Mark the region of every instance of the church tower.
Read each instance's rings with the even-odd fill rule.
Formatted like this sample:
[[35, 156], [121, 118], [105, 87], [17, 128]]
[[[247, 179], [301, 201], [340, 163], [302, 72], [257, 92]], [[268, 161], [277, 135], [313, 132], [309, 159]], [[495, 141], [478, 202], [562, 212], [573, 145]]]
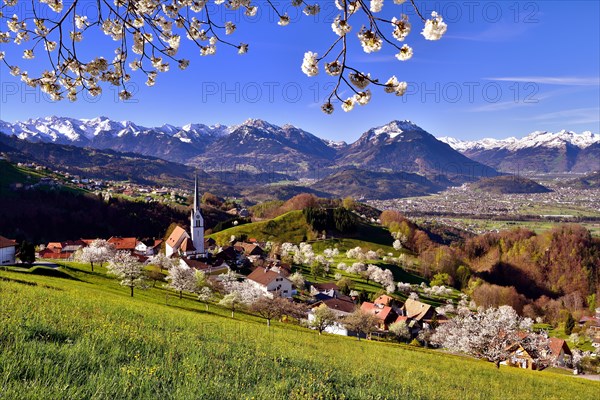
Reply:
[[193, 208], [191, 214], [191, 223], [190, 225], [192, 242], [197, 254], [204, 254], [204, 222], [202, 217], [200, 203], [201, 205], [198, 187], [198, 177], [196, 174], [195, 178], [194, 199]]

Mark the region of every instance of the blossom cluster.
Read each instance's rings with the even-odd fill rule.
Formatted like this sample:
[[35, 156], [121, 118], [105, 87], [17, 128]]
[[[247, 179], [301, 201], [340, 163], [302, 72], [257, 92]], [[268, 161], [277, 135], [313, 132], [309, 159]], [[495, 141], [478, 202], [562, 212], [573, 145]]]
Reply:
[[[12, 43], [21, 47], [22, 66], [1, 51], [0, 58], [13, 76], [17, 76], [28, 85], [39, 88], [56, 100], [67, 98], [74, 101], [80, 92], [85, 91], [94, 96], [101, 94], [103, 84], [121, 87], [120, 99], [129, 99], [132, 95], [126, 85], [132, 78], [130, 72], [144, 73], [146, 77], [146, 85], [154, 87], [160, 74], [178, 68], [183, 70], [189, 67], [191, 61], [178, 55], [184, 38], [198, 47], [200, 56], [214, 56], [220, 43], [235, 48], [239, 54], [245, 54], [249, 47], [247, 43], [234, 43], [224, 38], [236, 34], [238, 26], [232, 21], [220, 21], [232, 11], [238, 11], [249, 17], [257, 15], [258, 7], [249, 0], [214, 0], [215, 7], [208, 7], [208, 0], [116, 0], [93, 3], [98, 12], [88, 9], [90, 3], [76, 0], [66, 3], [61, 0], [43, 0], [31, 3], [34, 8], [33, 16], [4, 15], [8, 9], [17, 9], [19, 0], [1, 0], [0, 5], [0, 16], [6, 23], [0, 26], [0, 44]], [[376, 16], [385, 8], [384, 0], [334, 0], [338, 13], [330, 26], [336, 38], [332, 45], [323, 53], [309, 51], [304, 54], [301, 69], [308, 77], [319, 75], [321, 63], [327, 74], [337, 79], [337, 83], [321, 109], [330, 115], [334, 110], [333, 102], [339, 102], [344, 111], [349, 112], [357, 105], [364, 106], [370, 102], [374, 91], [373, 86], [381, 86], [385, 92], [401, 96], [406, 92], [407, 83], [393, 76], [382, 82], [352, 67], [349, 63], [348, 37], [355, 35], [365, 53], [379, 53], [385, 44], [392, 46], [398, 52], [394, 55], [400, 62], [413, 58], [413, 48], [404, 42], [414, 28], [406, 15], [389, 20]], [[98, 30], [115, 42], [114, 53], [84, 59], [78, 49], [85, 44], [85, 39]], [[421, 34], [428, 40], [438, 40], [447, 32], [447, 26], [440, 14], [433, 12], [430, 19], [423, 18], [415, 3], [411, 2], [424, 24]], [[302, 8], [302, 13], [308, 16], [317, 15], [321, 10], [319, 4], [309, 4], [304, 0], [291, 0], [291, 6]], [[41, 52], [47, 53], [49, 66], [34, 77], [24, 66], [32, 60], [36, 60], [35, 68], [47, 61], [37, 56]], [[288, 12], [280, 12], [271, 1], [267, 3], [278, 15], [277, 25], [286, 26], [291, 22]], [[350, 97], [339, 97], [345, 87], [350, 88]], [[392, 0], [397, 5], [403, 4], [405, 0]], [[51, 16], [42, 18], [42, 11]], [[220, 7], [224, 7], [229, 11], [222, 13]]]
[[[365, 105], [369, 103], [372, 97], [372, 90], [365, 88], [370, 84], [383, 87], [384, 92], [401, 96], [405, 94], [407, 87], [407, 82], [398, 80], [394, 75], [383, 83], [366, 73], [361, 72], [349, 65], [348, 60], [348, 38], [353, 30], [353, 24], [361, 27], [354, 31], [364, 53], [375, 53], [381, 51], [386, 42], [397, 50], [395, 57], [400, 61], [406, 61], [411, 59], [414, 53], [413, 48], [406, 43], [402, 44], [396, 43], [405, 41], [412, 30], [412, 26], [407, 15], [403, 14], [399, 18], [395, 17], [389, 20], [376, 16], [384, 8], [384, 0], [370, 0], [367, 8], [364, 1], [340, 0], [335, 0], [335, 4], [340, 13], [334, 18], [331, 27], [337, 38], [329, 48], [320, 58], [316, 52], [309, 51], [305, 53], [301, 68], [307, 76], [313, 77], [319, 74], [319, 63], [323, 62], [326, 73], [331, 76], [337, 77], [337, 83], [325, 102], [322, 106], [322, 111], [329, 115], [334, 112], [333, 102], [339, 102], [343, 111], [348, 112], [354, 109], [355, 105]], [[426, 40], [440, 40], [447, 30], [447, 25], [437, 12], [432, 12], [431, 18], [426, 20], [421, 14], [415, 3], [410, 2], [425, 25], [421, 33]], [[352, 93], [350, 97], [342, 98], [340, 94], [343, 86], [349, 88]], [[389, 39], [381, 24], [391, 24], [391, 37]], [[395, 5], [402, 5], [406, 0], [394, 0]], [[331, 54], [337, 54], [332, 60], [324, 61]], [[335, 48], [340, 48], [340, 52], [334, 52]]]
[[[19, 65], [2, 51], [0, 58], [13, 76], [17, 76], [29, 86], [39, 88], [54, 100], [68, 99], [74, 102], [80, 92], [85, 91], [94, 96], [102, 94], [102, 83], [121, 87], [120, 99], [129, 99], [133, 94], [126, 89], [126, 83], [131, 80], [130, 72], [139, 71], [146, 75], [147, 86], [154, 86], [159, 73], [170, 71], [172, 63], [182, 70], [190, 66], [190, 61], [178, 56], [183, 36], [199, 47], [201, 56], [215, 55], [218, 42], [236, 48], [240, 54], [247, 52], [248, 44], [234, 44], [221, 37], [234, 33], [236, 26], [231, 22], [225, 22], [224, 26], [218, 25], [209, 18], [213, 12], [206, 7], [207, 0], [139, 0], [104, 2], [96, 3], [97, 12], [90, 12], [89, 3], [76, 0], [65, 4], [62, 0], [44, 0], [32, 3], [33, 15], [3, 15], [7, 9], [17, 9], [19, 0], [4, 0], [0, 5], [0, 18], [6, 21], [6, 31], [0, 24], [0, 43], [11, 43], [23, 47], [22, 54], [23, 64]], [[85, 39], [95, 31], [100, 31], [116, 43], [113, 55], [100, 55], [84, 61], [78, 48], [85, 45]], [[43, 70], [36, 76], [32, 76], [25, 66], [29, 60], [38, 60], [41, 52], [48, 54], [49, 68]], [[250, 0], [232, 0], [227, 2], [227, 7], [234, 10], [241, 9], [248, 15], [256, 15], [257, 7], [252, 5]], [[31, 72], [43, 62], [32, 64]], [[224, 0], [217, 0], [216, 4], [223, 4]]]

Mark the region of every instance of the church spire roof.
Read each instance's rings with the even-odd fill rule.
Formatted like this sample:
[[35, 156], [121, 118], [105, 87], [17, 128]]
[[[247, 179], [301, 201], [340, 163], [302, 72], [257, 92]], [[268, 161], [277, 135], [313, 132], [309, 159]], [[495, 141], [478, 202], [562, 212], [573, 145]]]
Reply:
[[194, 211], [196, 211], [200, 210], [200, 204], [201, 204], [199, 195], [198, 182], [198, 176], [196, 172], [195, 179], [194, 198]]

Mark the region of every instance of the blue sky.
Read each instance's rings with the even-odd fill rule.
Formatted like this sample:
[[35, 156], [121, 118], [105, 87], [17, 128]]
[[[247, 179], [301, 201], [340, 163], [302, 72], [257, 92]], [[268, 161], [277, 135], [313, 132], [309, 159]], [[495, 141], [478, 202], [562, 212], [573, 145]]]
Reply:
[[[180, 53], [193, 61], [186, 71], [176, 70], [160, 75], [154, 88], [145, 87], [143, 74], [133, 74], [135, 99], [125, 102], [116, 100], [116, 92], [107, 87], [99, 100], [82, 99], [74, 103], [50, 101], [43, 95], [23, 91], [23, 87], [8, 72], [5, 66], [0, 67], [2, 90], [0, 102], [0, 119], [11, 121], [51, 115], [91, 118], [101, 115], [120, 120], [132, 120], [140, 125], [153, 126], [165, 123], [180, 125], [190, 122], [236, 124], [248, 118], [261, 118], [277, 124], [291, 123], [324, 138], [352, 142], [367, 129], [397, 119], [410, 119], [436, 136], [453, 136], [461, 139], [520, 137], [536, 130], [600, 131], [600, 21], [600, 1], [537, 1], [417, 1], [423, 11], [439, 10], [448, 24], [448, 32], [441, 41], [428, 42], [419, 34], [422, 25], [410, 11], [413, 30], [406, 42], [414, 48], [415, 56], [408, 62], [395, 60], [393, 48], [385, 45], [379, 53], [367, 54], [362, 51], [355, 36], [360, 27], [354, 24], [350, 39], [350, 64], [384, 81], [392, 75], [409, 82], [409, 92], [403, 97], [395, 97], [375, 87], [371, 104], [346, 113], [337, 106], [333, 115], [327, 116], [319, 110], [332, 82], [322, 69], [318, 77], [309, 78], [299, 70], [304, 52], [310, 50], [322, 54], [335, 38], [329, 26], [336, 11], [331, 2], [320, 1], [323, 10], [318, 17], [297, 16], [293, 8], [288, 8], [294, 23], [281, 28], [266, 7], [255, 19], [237, 16], [238, 30], [227, 39], [250, 44], [250, 52], [242, 57], [233, 49], [220, 45], [215, 56], [201, 58], [196, 47], [185, 39]], [[84, 43], [89, 54], [99, 51], [109, 57], [112, 52], [112, 43], [90, 37]], [[395, 6], [391, 0], [385, 0], [382, 16], [390, 17], [410, 10], [407, 6]], [[2, 49], [11, 55], [11, 49], [3, 45]]]

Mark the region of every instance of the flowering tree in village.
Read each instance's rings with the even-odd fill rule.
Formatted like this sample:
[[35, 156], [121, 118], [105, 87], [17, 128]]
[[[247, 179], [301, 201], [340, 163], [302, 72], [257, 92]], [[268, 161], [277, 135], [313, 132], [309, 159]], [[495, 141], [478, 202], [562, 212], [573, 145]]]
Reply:
[[196, 270], [192, 268], [186, 267], [179, 264], [174, 264], [169, 270], [169, 275], [167, 276], [168, 286], [179, 293], [181, 299], [184, 291], [193, 293], [196, 292], [197, 285]]
[[154, 265], [158, 267], [162, 270], [168, 270], [173, 266], [173, 262], [171, 258], [166, 256], [164, 253], [160, 252], [159, 253], [149, 258], [146, 263], [150, 265]]
[[[237, 29], [236, 23], [223, 19], [224, 9], [241, 12], [249, 19], [256, 16], [260, 5], [250, 0], [215, 0], [213, 5], [206, 0], [102, 0], [94, 1], [72, 0], [43, 0], [39, 1], [3, 0], [0, 6], [0, 17], [7, 23], [0, 27], [0, 43], [11, 44], [18, 51], [0, 52], [0, 59], [13, 76], [18, 76], [28, 85], [39, 88], [56, 100], [67, 98], [74, 101], [82, 91], [94, 96], [101, 94], [103, 84], [120, 87], [120, 99], [129, 99], [132, 95], [126, 85], [132, 78], [132, 73], [143, 74], [149, 87], [154, 85], [159, 74], [167, 72], [174, 66], [184, 71], [191, 61], [180, 56], [179, 51], [185, 39], [193, 46], [197, 47], [201, 56], [215, 55], [218, 46], [229, 47], [241, 55], [249, 51], [249, 44], [228, 39]], [[395, 18], [384, 18], [379, 16], [384, 6], [384, 0], [333, 0], [338, 12], [331, 25], [331, 41], [320, 50], [305, 52], [300, 68], [309, 77], [318, 75], [322, 67], [334, 80], [335, 85], [321, 109], [328, 114], [334, 112], [334, 103], [339, 103], [344, 111], [351, 111], [356, 104], [365, 105], [370, 101], [372, 93], [370, 88], [379, 86], [385, 92], [402, 97], [408, 84], [395, 76], [379, 79], [353, 66], [349, 42], [357, 40], [365, 53], [377, 53], [386, 45], [393, 50], [398, 61], [408, 61], [413, 55], [413, 49], [405, 42], [414, 28], [407, 14], [414, 14], [422, 25], [421, 34], [428, 40], [439, 40], [448, 28], [442, 17], [435, 12], [428, 16], [423, 15], [413, 0], [387, 0], [387, 7], [394, 7]], [[322, 6], [302, 0], [291, 0], [291, 4], [282, 5], [266, 0], [263, 7], [277, 17], [277, 24], [284, 27], [292, 21], [285, 9], [289, 5], [300, 8], [305, 15], [314, 16], [320, 13]], [[114, 52], [85, 58], [83, 49], [90, 37], [97, 39], [98, 31], [115, 42]], [[349, 97], [341, 97], [343, 92], [352, 93]], [[35, 71], [40, 65], [41, 71]]]
[[230, 271], [229, 273], [220, 275], [222, 285], [226, 294], [224, 296], [219, 302], [220, 305], [230, 309], [232, 318], [234, 317], [235, 311], [245, 306], [248, 306], [256, 301], [265, 294], [257, 288], [253, 284], [246, 280], [240, 282], [237, 279], [237, 274]]
[[139, 262], [137, 258], [126, 251], [118, 251], [110, 260], [107, 268], [110, 273], [121, 279], [121, 285], [130, 287], [130, 292], [132, 298], [133, 296], [135, 287], [146, 288], [145, 284], [144, 265]]
[[101, 266], [110, 259], [115, 254], [115, 250], [114, 246], [103, 239], [97, 239], [92, 241], [89, 246], [85, 247], [77, 254], [76, 258], [81, 262], [90, 262], [91, 270], [94, 271], [94, 263], [100, 264]]
[[[532, 332], [532, 319], [520, 317], [511, 306], [502, 306], [498, 308], [479, 309], [475, 312], [471, 311], [464, 303], [454, 310], [456, 316], [446, 323], [439, 326], [431, 337], [431, 342], [449, 350], [467, 354], [493, 362], [498, 367], [501, 362], [508, 359], [515, 345], [520, 345], [534, 355], [543, 356], [548, 343], [546, 334], [539, 334]], [[447, 312], [449, 307], [445, 307]]]

